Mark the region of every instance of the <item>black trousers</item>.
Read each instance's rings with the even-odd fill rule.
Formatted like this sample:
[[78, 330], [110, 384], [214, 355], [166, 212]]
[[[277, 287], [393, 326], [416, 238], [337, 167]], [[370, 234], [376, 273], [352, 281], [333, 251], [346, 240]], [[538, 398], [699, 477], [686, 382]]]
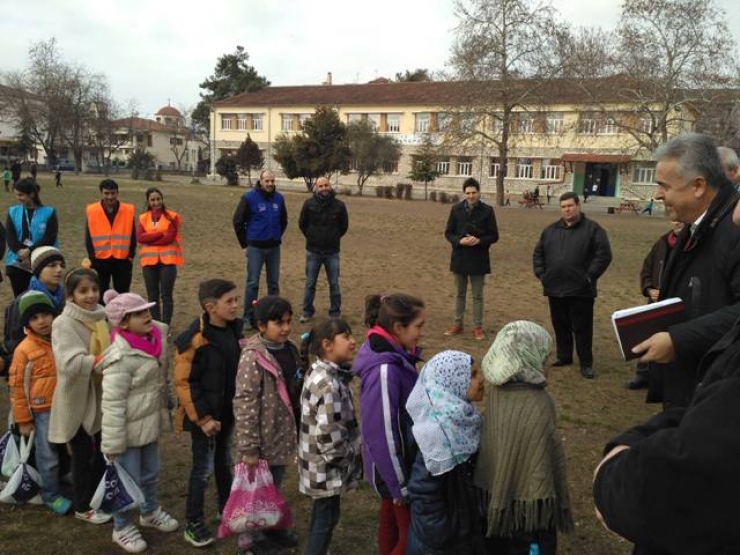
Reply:
[[557, 349], [556, 353], [559, 360], [568, 361], [573, 359], [573, 338], [575, 337], [576, 352], [581, 366], [592, 366], [593, 362], [592, 346], [593, 330], [593, 316], [594, 298], [588, 297], [548, 297], [552, 324], [555, 332]]
[[100, 449], [100, 432], [91, 437], [81, 426], [77, 433], [69, 442], [72, 453], [72, 471], [74, 486], [73, 503], [75, 512], [85, 512], [90, 510], [90, 501], [104, 473], [106, 464]]
[[101, 305], [104, 292], [110, 288], [111, 279], [113, 284], [113, 288], [119, 293], [129, 292], [132, 279], [132, 262], [127, 259], [121, 259], [110, 258], [106, 259], [92, 259], [92, 267], [98, 273], [100, 284], [100, 299]]
[[13, 266], [6, 266], [6, 274], [10, 281], [14, 297], [16, 297], [27, 290], [28, 290], [33, 274], [20, 268]]

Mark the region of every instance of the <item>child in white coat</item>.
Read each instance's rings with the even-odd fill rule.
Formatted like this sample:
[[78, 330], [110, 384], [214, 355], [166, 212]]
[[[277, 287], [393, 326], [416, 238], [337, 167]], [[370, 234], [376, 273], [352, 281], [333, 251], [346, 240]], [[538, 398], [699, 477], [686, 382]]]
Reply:
[[[139, 525], [167, 532], [176, 531], [179, 523], [157, 504], [157, 483], [160, 466], [158, 440], [161, 430], [170, 426], [168, 384], [169, 357], [166, 339], [168, 329], [166, 325], [153, 320], [149, 308], [154, 304], [133, 293], [119, 294], [111, 289], [104, 294], [106, 316], [113, 327], [110, 345], [97, 366], [103, 375], [102, 418], [102, 452], [110, 460], [115, 458], [140, 487], [144, 496]], [[138, 553], [147, 549], [147, 544], [133, 521], [132, 515], [128, 512], [113, 512], [114, 528], [112, 540], [129, 553]]]

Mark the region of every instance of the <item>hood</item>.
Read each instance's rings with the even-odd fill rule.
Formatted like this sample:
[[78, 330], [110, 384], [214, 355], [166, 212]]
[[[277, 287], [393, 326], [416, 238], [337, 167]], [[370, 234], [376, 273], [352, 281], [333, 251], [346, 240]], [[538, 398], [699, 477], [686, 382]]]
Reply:
[[381, 364], [387, 363], [410, 368], [416, 373], [415, 363], [421, 360], [417, 355], [406, 352], [401, 347], [389, 342], [379, 334], [375, 333], [371, 330], [355, 358], [352, 368], [352, 373], [362, 379], [369, 372], [371, 372]]

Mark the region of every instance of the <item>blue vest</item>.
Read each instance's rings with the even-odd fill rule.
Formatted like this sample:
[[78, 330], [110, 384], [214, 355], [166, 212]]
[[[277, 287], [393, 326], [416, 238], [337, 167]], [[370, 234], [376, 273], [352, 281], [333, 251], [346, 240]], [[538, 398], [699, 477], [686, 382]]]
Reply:
[[255, 188], [245, 194], [249, 207], [250, 213], [249, 220], [246, 227], [246, 241], [269, 241], [271, 240], [280, 241], [282, 236], [281, 221], [281, 216], [285, 199], [278, 192], [274, 192], [271, 198], [266, 198], [260, 189]]
[[[40, 241], [45, 234], [48, 222], [51, 217], [54, 213], [54, 208], [47, 206], [36, 206], [33, 212], [33, 215], [29, 223], [30, 240], [34, 246]], [[23, 227], [23, 221], [25, 217], [23, 205], [17, 204], [9, 208], [8, 213], [16, 234], [19, 239], [22, 237]], [[15, 263], [18, 259], [16, 253], [9, 249], [6, 254], [5, 261], [7, 266]], [[58, 248], [58, 236], [54, 242], [54, 246]]]

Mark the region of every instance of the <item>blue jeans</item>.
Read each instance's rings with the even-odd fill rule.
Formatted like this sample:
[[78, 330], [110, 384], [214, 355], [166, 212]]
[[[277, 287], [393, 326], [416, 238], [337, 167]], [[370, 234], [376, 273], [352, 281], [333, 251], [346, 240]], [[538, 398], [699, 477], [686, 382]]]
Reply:
[[[144, 502], [139, 509], [142, 515], [149, 515], [158, 508], [157, 495], [157, 485], [160, 466], [158, 443], [156, 441], [143, 446], [128, 448], [125, 452], [119, 455], [116, 460], [126, 471], [141, 489], [144, 497]], [[114, 530], [121, 530], [133, 522], [131, 511], [113, 512]]]
[[51, 502], [60, 495], [59, 486], [59, 456], [56, 446], [49, 443], [48, 438], [50, 411], [33, 413], [35, 431], [34, 442], [36, 463], [37, 469], [42, 480], [43, 484], [41, 492], [42, 499], [46, 502]]
[[192, 463], [186, 505], [186, 521], [191, 522], [204, 521], [204, 504], [205, 492], [210, 476], [215, 473], [218, 501], [218, 511], [222, 512], [230, 493], [232, 480], [230, 447], [233, 425], [230, 424], [213, 437], [206, 437], [199, 428], [191, 430], [192, 446]]
[[252, 246], [248, 246], [246, 252], [247, 262], [246, 266], [247, 278], [244, 299], [244, 323], [252, 323], [252, 302], [258, 299], [260, 277], [263, 265], [266, 266], [266, 276], [268, 292], [269, 295], [279, 295], [280, 291], [279, 285], [280, 265], [280, 257], [281, 247], [280, 245], [270, 248], [261, 248]]
[[306, 251], [306, 283], [304, 292], [303, 307], [303, 315], [311, 317], [315, 314], [314, 301], [317, 282], [321, 266], [324, 266], [329, 285], [330, 302], [329, 317], [339, 316], [341, 312], [341, 293], [339, 284], [340, 264], [340, 260], [339, 253], [329, 254], [322, 254]]
[[314, 499], [313, 504], [308, 544], [304, 555], [324, 555], [328, 552], [331, 541], [334, 528], [338, 522], [340, 517], [340, 495]]

